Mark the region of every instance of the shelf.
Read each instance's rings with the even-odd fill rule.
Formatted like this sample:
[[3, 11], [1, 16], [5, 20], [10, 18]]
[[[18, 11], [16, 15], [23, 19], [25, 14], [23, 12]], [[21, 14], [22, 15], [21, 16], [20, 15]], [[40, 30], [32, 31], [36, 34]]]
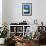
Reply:
[[[15, 32], [18, 33], [24, 33], [22, 32]], [[9, 32], [12, 33], [16, 33], [14, 32]]]
[[22, 32], [15, 32], [18, 33], [24, 33]]
[[11, 26], [32, 26], [30, 25], [8, 25]]
[[9, 32], [12, 33], [16, 33], [14, 32]]
[[[26, 32], [26, 28], [32, 26], [30, 25], [9, 25], [10, 33], [16, 33], [18, 35], [22, 34], [22, 36], [25, 36]], [[15, 30], [16, 32], [13, 31]], [[13, 32], [11, 32], [12, 30]]]

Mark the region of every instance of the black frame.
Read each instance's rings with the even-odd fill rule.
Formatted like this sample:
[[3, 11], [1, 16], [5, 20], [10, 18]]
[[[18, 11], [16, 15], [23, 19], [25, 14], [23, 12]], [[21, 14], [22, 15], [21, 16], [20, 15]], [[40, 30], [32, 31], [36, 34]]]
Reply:
[[[32, 3], [22, 3], [22, 16], [32, 16]], [[30, 9], [30, 12], [29, 14], [24, 14], [24, 5], [28, 5], [29, 7], [27, 8]], [[29, 11], [29, 10], [28, 10], [28, 11]]]

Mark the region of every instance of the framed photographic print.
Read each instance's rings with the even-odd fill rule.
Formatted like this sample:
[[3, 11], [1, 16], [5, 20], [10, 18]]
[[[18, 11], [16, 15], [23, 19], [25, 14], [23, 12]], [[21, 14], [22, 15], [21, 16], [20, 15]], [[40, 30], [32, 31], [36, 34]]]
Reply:
[[32, 3], [22, 3], [22, 16], [32, 16]]

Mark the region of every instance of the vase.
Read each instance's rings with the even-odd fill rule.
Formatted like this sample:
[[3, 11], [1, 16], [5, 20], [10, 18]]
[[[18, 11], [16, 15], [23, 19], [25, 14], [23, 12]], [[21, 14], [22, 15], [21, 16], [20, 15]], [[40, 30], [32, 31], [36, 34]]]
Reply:
[[0, 44], [4, 44], [5, 38], [0, 38]]

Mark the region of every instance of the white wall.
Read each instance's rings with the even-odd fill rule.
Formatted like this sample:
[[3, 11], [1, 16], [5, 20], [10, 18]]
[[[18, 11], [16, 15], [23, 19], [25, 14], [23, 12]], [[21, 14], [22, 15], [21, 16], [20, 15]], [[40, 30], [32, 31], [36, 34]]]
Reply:
[[[7, 23], [18, 22], [22, 22], [20, 21], [26, 20], [29, 24], [34, 23], [34, 19], [37, 19], [39, 25], [41, 21], [43, 21], [45, 26], [46, 24], [46, 0], [5, 0], [4, 7], [5, 5], [4, 9], [5, 15], [4, 13], [5, 16], [3, 20], [6, 20]], [[22, 16], [22, 3], [27, 3], [25, 2], [30, 3], [32, 2], [32, 16]], [[6, 18], [5, 19], [5, 17], [6, 17]]]
[[[31, 3], [33, 1], [31, 0], [25, 0], [27, 1], [23, 0], [12, 0], [9, 2], [11, 6], [8, 6], [10, 11], [8, 11], [12, 14], [9, 14], [9, 20], [10, 24], [12, 22], [22, 22], [24, 20], [29, 21], [30, 23], [31, 20], [29, 18], [33, 19], [31, 17], [33, 16], [27, 16], [29, 17], [25, 16], [22, 16], [22, 3], [29, 3], [27, 2]], [[7, 0], [7, 2], [8, 2], [8, 1]], [[11, 18], [10, 19], [10, 17], [11, 17]]]
[[2, 27], [2, 0], [0, 0], [0, 27]]
[[2, 0], [2, 23], [7, 22], [8, 24], [8, 20], [7, 17], [8, 19], [7, 14], [7, 2], [6, 1], [8, 0]]

